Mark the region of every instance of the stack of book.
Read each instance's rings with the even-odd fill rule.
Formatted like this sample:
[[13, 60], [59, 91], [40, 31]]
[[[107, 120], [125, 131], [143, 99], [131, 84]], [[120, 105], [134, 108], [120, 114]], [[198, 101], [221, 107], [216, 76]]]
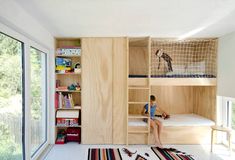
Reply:
[[80, 56], [81, 54], [81, 48], [79, 47], [66, 47], [62, 48], [58, 48], [56, 52], [57, 52], [57, 55], [72, 56]]
[[60, 108], [58, 109], [65, 108], [69, 108], [67, 109], [72, 108], [74, 108], [74, 104], [72, 94], [63, 94], [60, 92], [58, 93], [56, 93], [55, 98], [55, 107], [56, 109]]

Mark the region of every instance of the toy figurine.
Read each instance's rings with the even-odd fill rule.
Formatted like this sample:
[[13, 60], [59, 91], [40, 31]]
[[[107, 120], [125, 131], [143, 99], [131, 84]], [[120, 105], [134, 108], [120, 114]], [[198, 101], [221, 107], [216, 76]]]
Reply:
[[173, 71], [172, 66], [172, 62], [171, 64], [172, 59], [168, 54], [164, 53], [162, 49], [158, 50], [157, 50], [155, 54], [156, 54], [156, 55], [159, 59], [158, 69], [160, 69], [160, 63], [162, 57], [167, 63], [168, 67], [168, 71]]

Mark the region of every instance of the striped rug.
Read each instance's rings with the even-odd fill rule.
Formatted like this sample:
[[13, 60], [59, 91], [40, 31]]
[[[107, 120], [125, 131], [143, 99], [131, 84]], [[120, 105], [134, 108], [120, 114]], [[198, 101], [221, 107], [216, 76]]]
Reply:
[[104, 149], [96, 148], [91, 148], [93, 149], [88, 149], [88, 160], [122, 160], [121, 155], [119, 149], [112, 149], [108, 148]]
[[155, 147], [151, 147], [152, 150], [160, 160], [194, 160], [194, 158], [190, 155], [189, 155], [184, 152], [178, 151], [177, 149], [171, 148], [163, 148]]

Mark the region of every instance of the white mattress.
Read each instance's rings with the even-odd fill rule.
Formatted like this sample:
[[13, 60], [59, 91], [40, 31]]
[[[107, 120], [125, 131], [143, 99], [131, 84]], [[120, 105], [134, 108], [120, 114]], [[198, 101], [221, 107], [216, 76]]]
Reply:
[[164, 126], [211, 126], [215, 125], [215, 122], [204, 117], [194, 114], [176, 114], [174, 115], [170, 115], [170, 118], [165, 120], [162, 118], [158, 117], [154, 118], [158, 120], [163, 123], [161, 124]]
[[142, 120], [144, 119], [129, 119], [128, 124], [128, 126], [139, 126], [143, 127], [147, 126], [147, 123]]
[[[161, 118], [158, 117], [154, 118], [158, 120], [163, 123], [161, 124], [164, 126], [212, 126], [216, 124], [213, 121], [198, 115], [194, 114], [176, 114], [174, 115], [170, 115], [170, 118], [165, 120]], [[147, 126], [147, 123], [142, 120], [144, 119], [129, 119], [128, 126]]]

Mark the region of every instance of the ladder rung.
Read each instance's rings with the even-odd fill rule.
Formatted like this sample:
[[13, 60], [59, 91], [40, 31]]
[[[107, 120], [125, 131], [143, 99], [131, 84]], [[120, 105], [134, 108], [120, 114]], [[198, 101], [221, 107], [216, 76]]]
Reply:
[[129, 87], [129, 89], [136, 90], [149, 90], [151, 88], [147, 87]]
[[148, 102], [128, 102], [128, 104], [146, 104], [150, 102]]

